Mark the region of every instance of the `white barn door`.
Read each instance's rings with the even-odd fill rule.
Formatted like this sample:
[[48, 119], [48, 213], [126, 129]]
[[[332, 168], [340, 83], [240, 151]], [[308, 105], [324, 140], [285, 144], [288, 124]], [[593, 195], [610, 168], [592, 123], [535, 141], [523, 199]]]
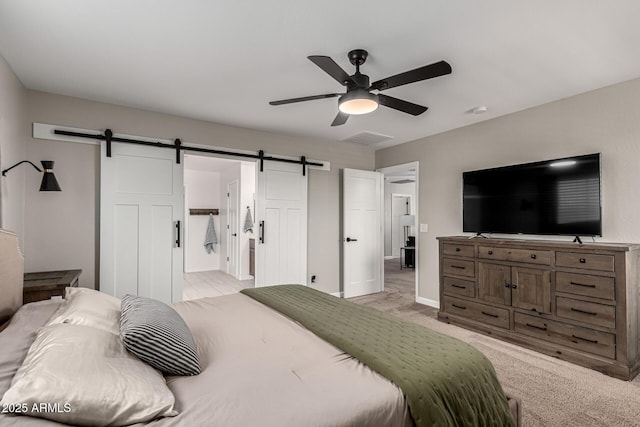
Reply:
[[302, 176], [302, 165], [268, 161], [264, 161], [263, 172], [257, 171], [256, 220], [254, 229], [258, 234], [256, 241], [256, 287], [283, 284], [307, 284], [307, 176]]
[[379, 292], [384, 289], [384, 281], [383, 260], [384, 256], [383, 237], [383, 175], [377, 172], [349, 169], [344, 169], [343, 174], [343, 256], [342, 269], [344, 298], [347, 298]]
[[182, 301], [183, 257], [183, 215], [184, 193], [182, 164], [177, 164], [175, 151], [153, 147], [117, 143], [112, 145], [112, 157], [106, 157], [106, 146], [102, 144], [101, 164], [100, 271], [100, 290], [120, 298], [127, 293], [157, 299], [166, 303]]

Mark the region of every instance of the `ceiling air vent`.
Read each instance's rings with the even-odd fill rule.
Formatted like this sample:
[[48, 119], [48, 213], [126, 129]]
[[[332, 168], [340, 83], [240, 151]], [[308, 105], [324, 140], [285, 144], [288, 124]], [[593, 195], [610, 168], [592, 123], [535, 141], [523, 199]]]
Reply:
[[377, 143], [393, 139], [393, 137], [386, 135], [372, 132], [364, 131], [347, 138], [342, 141], [358, 143], [365, 145], [373, 145]]

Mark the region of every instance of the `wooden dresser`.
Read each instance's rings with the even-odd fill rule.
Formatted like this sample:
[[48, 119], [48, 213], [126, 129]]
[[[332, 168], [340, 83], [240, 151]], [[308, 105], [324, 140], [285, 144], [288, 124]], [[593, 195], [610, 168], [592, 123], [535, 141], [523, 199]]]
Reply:
[[572, 243], [549, 241], [455, 237], [439, 237], [440, 279], [440, 308], [438, 319], [518, 344], [552, 356], [585, 366], [618, 378], [630, 380], [638, 374], [640, 358], [639, 271], [640, 244]]
[[64, 297], [66, 287], [77, 287], [79, 276], [83, 270], [63, 270], [61, 271], [35, 272], [24, 274], [23, 304], [43, 300], [50, 299], [53, 297]]

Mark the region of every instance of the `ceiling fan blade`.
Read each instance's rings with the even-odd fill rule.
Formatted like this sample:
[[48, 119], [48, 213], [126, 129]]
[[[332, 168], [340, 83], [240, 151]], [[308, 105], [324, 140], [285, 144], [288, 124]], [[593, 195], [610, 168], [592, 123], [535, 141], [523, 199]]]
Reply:
[[330, 57], [326, 56], [308, 56], [309, 61], [310, 60], [342, 85], [346, 87], [347, 82], [355, 84], [355, 83], [347, 73], [336, 63]]
[[320, 99], [337, 97], [342, 94], [332, 93], [334, 94], [327, 94], [311, 96], [295, 98], [282, 100], [274, 101], [269, 102], [270, 105], [280, 105], [293, 103], [307, 101]]
[[344, 113], [342, 112], [338, 112], [338, 113], [331, 125], [332, 126], [337, 126], [345, 124], [348, 118], [349, 118], [349, 114]]
[[416, 82], [452, 73], [452, 67], [445, 61], [440, 61], [435, 63], [402, 73], [383, 79], [377, 81], [372, 84], [369, 89], [385, 90], [391, 88]]
[[390, 108], [416, 116], [417, 116], [425, 112], [429, 108], [424, 106], [423, 106], [399, 99], [382, 94], [378, 94], [378, 99], [380, 104]]

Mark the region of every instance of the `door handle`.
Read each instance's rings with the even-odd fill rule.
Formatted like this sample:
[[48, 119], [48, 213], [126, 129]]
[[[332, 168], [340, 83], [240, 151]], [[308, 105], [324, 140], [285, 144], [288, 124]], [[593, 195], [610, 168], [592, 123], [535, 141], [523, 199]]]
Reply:
[[236, 233], [232, 233], [232, 236], [235, 237], [238, 235]]
[[347, 237], [346, 240], [348, 242], [353, 242], [357, 241], [357, 239], [353, 239], [349, 237]]
[[175, 225], [176, 229], [176, 239], [175, 243], [177, 248], [180, 248], [181, 244], [181, 240], [180, 229], [181, 229], [180, 225], [180, 221], [178, 220]]
[[265, 225], [264, 221], [260, 221], [259, 224], [260, 233], [259, 234], [259, 242], [263, 244], [265, 243], [264, 233], [265, 229]]

